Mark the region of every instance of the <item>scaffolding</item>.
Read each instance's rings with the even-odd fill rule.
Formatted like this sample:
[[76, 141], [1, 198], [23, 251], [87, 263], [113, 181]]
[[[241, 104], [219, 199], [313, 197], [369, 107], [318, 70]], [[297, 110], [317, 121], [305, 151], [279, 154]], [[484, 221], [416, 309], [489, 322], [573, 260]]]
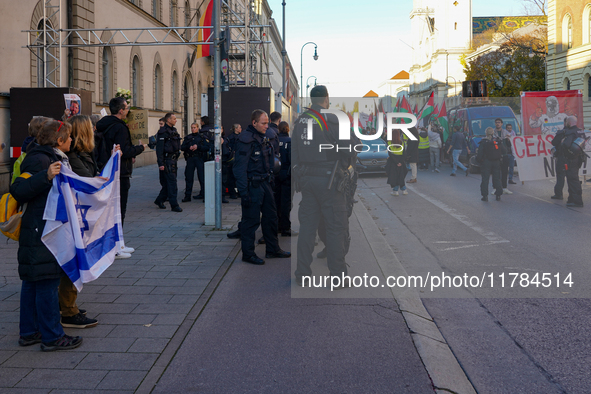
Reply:
[[[83, 29], [61, 29], [60, 0], [45, 0], [43, 10], [43, 26], [35, 30], [24, 30], [28, 37], [26, 47], [43, 63], [42, 71], [43, 87], [57, 86], [56, 72], [61, 75], [61, 63], [60, 58], [62, 48], [137, 46], [185, 45], [213, 45], [213, 26], [180, 26], [172, 27]], [[269, 44], [267, 31], [270, 25], [261, 25], [261, 0], [222, 0], [222, 9], [220, 19], [230, 38], [228, 45], [229, 51], [229, 86], [259, 86], [257, 77], [262, 63], [264, 44]], [[53, 18], [59, 21], [57, 27], [47, 22]], [[200, 40], [198, 36], [203, 29], [209, 32]], [[111, 32], [108, 39], [101, 39], [103, 32]], [[189, 22], [196, 21], [197, 9]], [[52, 1], [58, 4], [53, 6]]]

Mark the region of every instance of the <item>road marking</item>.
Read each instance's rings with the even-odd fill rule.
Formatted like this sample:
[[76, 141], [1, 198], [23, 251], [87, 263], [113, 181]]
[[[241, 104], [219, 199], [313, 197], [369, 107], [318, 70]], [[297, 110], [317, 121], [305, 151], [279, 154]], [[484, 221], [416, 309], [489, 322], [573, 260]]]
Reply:
[[456, 210], [451, 208], [444, 203], [434, 198], [422, 193], [418, 191], [412, 186], [407, 186], [407, 188], [431, 203], [459, 221], [476, 232], [482, 236], [490, 242], [501, 243], [506, 243], [511, 242], [497, 235], [493, 232], [487, 231], [471, 221], [470, 221], [468, 217], [462, 214], [456, 212]]

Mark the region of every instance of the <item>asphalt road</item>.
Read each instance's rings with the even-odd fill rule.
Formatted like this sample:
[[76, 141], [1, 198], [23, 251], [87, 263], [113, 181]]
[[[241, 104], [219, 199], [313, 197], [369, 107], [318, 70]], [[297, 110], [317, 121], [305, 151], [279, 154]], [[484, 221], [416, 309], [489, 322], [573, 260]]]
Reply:
[[[591, 320], [590, 313], [589, 226], [591, 212], [591, 183], [584, 184], [583, 192], [584, 208], [565, 208], [565, 201], [556, 201], [549, 198], [553, 193], [553, 182], [541, 181], [512, 185], [513, 195], [504, 195], [499, 203], [493, 197], [488, 203], [480, 201], [480, 175], [450, 177], [451, 168], [444, 166], [441, 173], [419, 172], [417, 184], [409, 185], [409, 195], [393, 197], [384, 177], [374, 175], [361, 177], [358, 188], [360, 198], [370, 211], [382, 233], [409, 275], [464, 277], [486, 278], [482, 287], [447, 289], [425, 287], [420, 290], [425, 305], [478, 393], [589, 393], [591, 384], [591, 346], [588, 327]], [[513, 283], [514, 274], [520, 274]]]

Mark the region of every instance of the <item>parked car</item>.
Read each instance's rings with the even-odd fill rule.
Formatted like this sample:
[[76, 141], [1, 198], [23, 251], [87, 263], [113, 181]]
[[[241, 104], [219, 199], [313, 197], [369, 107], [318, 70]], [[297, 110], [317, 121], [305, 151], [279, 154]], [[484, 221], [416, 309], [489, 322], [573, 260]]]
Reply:
[[357, 150], [360, 151], [357, 156], [357, 160], [356, 169], [359, 174], [368, 173], [385, 173], [385, 168], [388, 157], [387, 144], [383, 139], [378, 139], [371, 141], [362, 141], [363, 147], [358, 146]]

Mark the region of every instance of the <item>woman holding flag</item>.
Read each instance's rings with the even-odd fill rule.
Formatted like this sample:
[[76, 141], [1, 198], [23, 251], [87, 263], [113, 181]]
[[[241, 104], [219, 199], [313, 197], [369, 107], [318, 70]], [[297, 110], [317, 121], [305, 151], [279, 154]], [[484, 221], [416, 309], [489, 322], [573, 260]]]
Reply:
[[72, 337], [65, 334], [61, 325], [58, 296], [58, 286], [64, 273], [54, 256], [45, 245], [41, 239], [46, 222], [43, 218], [46, 202], [54, 178], [60, 171], [62, 163], [69, 163], [65, 153], [69, 151], [72, 140], [70, 136], [71, 126], [60, 121], [51, 120], [46, 123], [37, 137], [38, 146], [28, 153], [21, 166], [21, 174], [30, 174], [16, 179], [10, 188], [10, 193], [21, 204], [28, 203], [22, 218], [18, 254], [18, 269], [22, 284], [20, 306], [20, 333], [19, 346], [29, 346], [41, 342], [41, 351], [52, 351], [76, 348], [83, 342], [81, 337]]

